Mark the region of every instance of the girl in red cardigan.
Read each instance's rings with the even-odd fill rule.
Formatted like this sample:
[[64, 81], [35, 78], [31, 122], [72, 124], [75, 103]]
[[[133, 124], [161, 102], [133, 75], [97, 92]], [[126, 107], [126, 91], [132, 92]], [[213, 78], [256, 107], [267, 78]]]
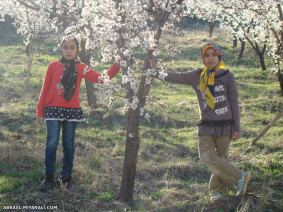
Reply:
[[[47, 137], [45, 151], [45, 178], [40, 185], [40, 190], [48, 190], [55, 186], [55, 177], [56, 152], [59, 141], [61, 126], [62, 128], [62, 135], [63, 157], [62, 161], [63, 165], [61, 172], [60, 182], [65, 186], [70, 185], [71, 180], [75, 148], [74, 141], [77, 123], [84, 120], [84, 115], [82, 111], [79, 99], [79, 89], [82, 78], [98, 83], [104, 83], [99, 80], [100, 75], [85, 64], [78, 61], [79, 43], [76, 38], [71, 38], [69, 39], [64, 39], [61, 45], [61, 51], [62, 57], [59, 61], [55, 61], [50, 64], [48, 68], [43, 86], [38, 100], [36, 119], [38, 124], [42, 124], [44, 120], [46, 121]], [[108, 71], [109, 78], [112, 79], [119, 71], [120, 67], [118, 63], [114, 63]]]

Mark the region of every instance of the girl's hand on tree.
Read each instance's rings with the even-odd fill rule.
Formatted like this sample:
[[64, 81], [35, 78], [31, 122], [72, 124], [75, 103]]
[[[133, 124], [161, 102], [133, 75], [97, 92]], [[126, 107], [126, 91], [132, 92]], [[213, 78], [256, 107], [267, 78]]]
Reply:
[[240, 137], [240, 133], [238, 132], [234, 132], [232, 138], [233, 141], [235, 141], [239, 139]]
[[44, 121], [44, 117], [40, 116], [36, 116], [36, 120], [37, 124], [42, 125], [43, 121]]
[[120, 68], [120, 61], [116, 61], [115, 64], [117, 68]]

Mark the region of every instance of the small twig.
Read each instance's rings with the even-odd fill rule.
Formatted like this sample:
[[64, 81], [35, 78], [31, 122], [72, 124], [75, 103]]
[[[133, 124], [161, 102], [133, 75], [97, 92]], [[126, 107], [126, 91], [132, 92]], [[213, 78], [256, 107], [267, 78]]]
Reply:
[[264, 130], [263, 129], [259, 135], [257, 135], [257, 137], [252, 141], [252, 145], [255, 145], [258, 140], [273, 126], [274, 126], [279, 119], [283, 116], [283, 111], [281, 111], [266, 127]]
[[117, 94], [113, 93], [113, 96], [120, 97], [126, 99], [126, 96], [124, 96]]

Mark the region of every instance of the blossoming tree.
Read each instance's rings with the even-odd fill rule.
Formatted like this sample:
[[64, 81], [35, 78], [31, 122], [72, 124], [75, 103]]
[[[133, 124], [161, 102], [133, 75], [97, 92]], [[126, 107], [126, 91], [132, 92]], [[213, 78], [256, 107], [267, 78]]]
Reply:
[[[41, 10], [37, 11], [27, 7], [19, 7], [20, 3], [16, 2], [13, 4], [11, 4], [11, 1], [1, 1], [1, 12], [0, 17], [0, 21], [5, 21], [5, 15], [8, 15], [13, 18], [14, 22], [13, 23], [17, 29], [17, 33], [21, 35], [23, 39], [24, 44], [26, 45], [28, 60], [28, 66], [26, 71], [25, 69], [25, 91], [29, 92], [29, 83], [31, 67], [32, 67], [34, 48], [34, 44], [35, 38], [44, 33], [50, 31], [50, 25], [48, 17], [43, 14]], [[15, 8], [18, 10], [15, 12]]]
[[[283, 27], [282, 4], [282, 0], [266, 0], [262, 1], [254, 0], [236, 0], [232, 1], [228, 0], [189, 0], [187, 6], [190, 11], [199, 18], [211, 21], [215, 20], [220, 22], [220, 27], [226, 31], [230, 32], [240, 39], [248, 41], [259, 56], [262, 69], [265, 69], [264, 59], [263, 55], [266, 48], [268, 49], [268, 53], [271, 57], [274, 65], [273, 69], [277, 75], [280, 86], [282, 95], [283, 93], [282, 59], [283, 37]], [[263, 50], [260, 50], [259, 44], [263, 46]]]
[[[148, 113], [145, 113], [145, 104], [149, 97], [150, 90], [153, 80], [157, 75], [157, 71], [151, 67], [150, 60], [155, 61], [159, 51], [159, 42], [162, 32], [166, 29], [170, 31], [174, 30], [174, 23], [181, 21], [183, 16], [187, 15], [186, 13], [184, 1], [180, 0], [176, 1], [145, 0], [141, 1], [134, 0], [128, 1], [115, 1], [115, 10], [109, 8], [102, 12], [113, 11], [106, 16], [111, 18], [109, 19], [117, 21], [112, 22], [113, 35], [108, 32], [108, 36], [116, 37], [115, 45], [107, 46], [103, 51], [103, 57], [106, 61], [112, 57], [108, 52], [113, 51], [115, 58], [119, 61], [123, 71], [122, 83], [125, 84], [126, 90], [124, 111], [127, 113], [127, 133], [122, 182], [119, 194], [119, 198], [123, 200], [132, 200], [133, 196], [138, 150], [140, 142], [139, 132], [140, 118], [143, 115], [147, 120], [150, 117]], [[104, 78], [108, 75], [104, 75], [103, 81], [107, 83], [98, 86], [101, 100], [109, 100], [109, 105], [113, 104], [112, 92], [120, 88], [116, 85], [111, 85], [112, 82]], [[145, 58], [137, 59], [132, 56], [132, 52], [137, 47], [142, 48], [145, 54]], [[165, 75], [165, 67], [158, 74], [159, 79], [164, 79]], [[169, 54], [175, 54], [176, 50], [168, 46], [167, 50]], [[139, 68], [139, 60], [143, 60], [143, 66]]]

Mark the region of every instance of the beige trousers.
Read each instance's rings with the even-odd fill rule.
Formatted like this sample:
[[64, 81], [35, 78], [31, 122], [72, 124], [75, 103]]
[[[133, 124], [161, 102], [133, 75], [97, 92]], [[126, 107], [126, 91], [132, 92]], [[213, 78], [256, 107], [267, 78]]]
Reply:
[[225, 136], [203, 135], [199, 135], [199, 154], [200, 158], [208, 167], [211, 171], [211, 176], [209, 186], [209, 192], [211, 193], [216, 192], [229, 193], [229, 188], [236, 184], [241, 177], [242, 171], [235, 167], [235, 166], [228, 162], [228, 151], [231, 139], [231, 136]]

